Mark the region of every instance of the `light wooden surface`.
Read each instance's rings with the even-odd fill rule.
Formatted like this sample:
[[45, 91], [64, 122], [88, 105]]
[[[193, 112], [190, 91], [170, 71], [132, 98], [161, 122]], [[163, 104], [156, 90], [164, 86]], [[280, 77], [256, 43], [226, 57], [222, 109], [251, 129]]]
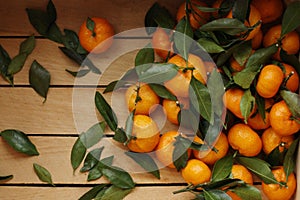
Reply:
[[[135, 55], [138, 49], [144, 46], [149, 42], [148, 38], [136, 38], [146, 36], [143, 28], [132, 32], [127, 30], [143, 27], [145, 13], [156, 0], [119, 0], [105, 1], [93, 0], [85, 1], [79, 0], [65, 1], [53, 0], [56, 7], [58, 17], [57, 22], [60, 27], [78, 31], [81, 23], [89, 16], [106, 17], [114, 25], [117, 35], [113, 47], [108, 53], [92, 58], [102, 71], [103, 75], [99, 77], [93, 74], [78, 80], [67, 73], [64, 69], [77, 70], [78, 66], [60, 51], [57, 43], [39, 37], [36, 41], [36, 48], [27, 60], [22, 71], [15, 75], [15, 88], [11, 87], [0, 77], [0, 130], [11, 129], [18, 129], [28, 134], [40, 152], [40, 156], [28, 157], [15, 152], [0, 137], [0, 175], [14, 174], [14, 179], [0, 184], [0, 199], [4, 200], [25, 199], [49, 200], [56, 199], [77, 199], [94, 185], [101, 182], [107, 182], [103, 178], [96, 181], [86, 182], [87, 174], [78, 172], [73, 175], [70, 159], [71, 148], [79, 133], [87, 129], [101, 119], [94, 106], [94, 95], [96, 90], [102, 92], [105, 85], [114, 80], [119, 79], [127, 69], [133, 67]], [[38, 35], [30, 24], [24, 8], [36, 8], [45, 9], [48, 0], [29, 0], [25, 1], [11, 0], [9, 1], [0, 1], [0, 44], [7, 50], [11, 57], [17, 54], [21, 42], [28, 36], [33, 34]], [[115, 159], [115, 164], [127, 169], [131, 174], [134, 180], [139, 185], [125, 199], [144, 199], [148, 200], [165, 199], [190, 199], [194, 196], [187, 193], [173, 196], [172, 192], [183, 187], [184, 182], [179, 173], [174, 170], [162, 168], [160, 181], [147, 173], [135, 173], [143, 170], [137, 165], [124, 165], [128, 160], [121, 155], [119, 159]], [[28, 73], [31, 64], [34, 59], [38, 60], [51, 74], [51, 84], [46, 103], [42, 103], [43, 99], [29, 86]], [[32, 163], [38, 163], [45, 167], [51, 172], [53, 180], [57, 187], [51, 187], [41, 182], [35, 174], [32, 167]], [[113, 142], [110, 131], [107, 136], [99, 145], [104, 145], [106, 155], [117, 155], [122, 154], [122, 147]], [[174, 17], [177, 8], [182, 1], [158, 0], [160, 4], [167, 7]], [[110, 102], [111, 94], [105, 94], [105, 98]]]

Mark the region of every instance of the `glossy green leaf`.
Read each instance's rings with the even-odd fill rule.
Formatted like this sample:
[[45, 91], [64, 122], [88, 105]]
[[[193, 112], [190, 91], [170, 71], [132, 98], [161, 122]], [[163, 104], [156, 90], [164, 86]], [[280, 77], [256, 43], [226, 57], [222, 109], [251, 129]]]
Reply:
[[222, 67], [226, 62], [233, 54], [234, 52], [238, 50], [241, 44], [242, 43], [237, 43], [239, 44], [234, 45], [228, 49], [224, 52], [221, 52], [218, 57], [216, 63], [216, 64], [218, 67]]
[[231, 200], [231, 197], [223, 191], [221, 190], [203, 190], [205, 200]]
[[11, 180], [13, 177], [13, 175], [8, 175], [6, 176], [0, 176], [0, 183], [3, 182]]
[[201, 38], [197, 41], [205, 51], [209, 53], [219, 53], [225, 51], [224, 49], [213, 41], [209, 39], [205, 38]]
[[240, 47], [234, 51], [233, 54], [234, 59], [239, 63], [239, 65], [243, 66], [246, 62], [247, 60], [250, 56], [252, 52], [252, 50], [251, 41], [246, 41], [248, 42], [245, 42], [238, 46]]
[[35, 60], [34, 60], [30, 68], [29, 73], [29, 82], [31, 86], [38, 94], [46, 99], [47, 99], [47, 95], [50, 84], [50, 73], [41, 65]]
[[100, 191], [107, 186], [109, 185], [107, 184], [99, 184], [101, 185], [97, 185], [84, 194], [78, 199], [81, 200], [92, 200], [98, 193]]
[[113, 162], [114, 156], [110, 156], [105, 158], [104, 158], [99, 161], [95, 167], [90, 170], [88, 176], [87, 181], [90, 181], [98, 179], [102, 177], [103, 175], [101, 171], [104, 165], [105, 166], [111, 166]]
[[286, 63], [292, 65], [294, 67], [298, 74], [300, 74], [300, 65], [299, 58], [295, 55], [291, 54], [287, 54], [286, 51], [285, 52], [282, 48], [280, 51], [280, 57], [284, 63]]
[[255, 157], [236, 157], [237, 162], [238, 162], [243, 165], [252, 172], [260, 178], [261, 178], [261, 180], [267, 184], [273, 183], [278, 184], [278, 182], [274, 177], [274, 176], [271, 171], [269, 164], [265, 161]]
[[174, 34], [174, 43], [181, 57], [185, 59], [186, 60], [188, 60], [188, 55], [190, 51], [193, 41], [193, 31], [191, 26], [189, 20], [186, 19], [186, 17], [183, 17], [178, 23], [176, 26]]
[[178, 68], [176, 65], [168, 63], [155, 63], [149, 68], [141, 74], [140, 73], [139, 80], [140, 82], [151, 83], [161, 83], [165, 81], [167, 81], [174, 77], [177, 73], [178, 72]]
[[157, 84], [151, 83], [149, 85], [154, 92], [160, 97], [164, 99], [167, 99], [175, 101], [177, 100], [176, 96], [173, 95], [166, 87], [161, 84]]
[[299, 144], [299, 136], [297, 139], [293, 141], [293, 142], [288, 149], [286, 153], [284, 158], [283, 165], [286, 176], [286, 183], [288, 180], [288, 178], [291, 173], [293, 173], [296, 166], [296, 162], [297, 158], [296, 156]]
[[176, 140], [174, 144], [174, 150], [172, 156], [173, 163], [178, 171], [179, 171], [184, 168], [187, 164], [188, 158], [189, 160], [188, 152], [188, 148], [189, 148], [192, 141], [189, 141], [189, 142], [182, 137], [181, 136], [177, 136], [179, 137], [176, 137]]
[[95, 26], [95, 23], [89, 16], [86, 21], [86, 26], [88, 30], [89, 30], [94, 34], [95, 34], [94, 30]]
[[286, 150], [285, 150], [282, 152], [280, 152], [280, 144], [275, 148], [266, 156], [265, 161], [269, 163], [272, 166], [277, 166], [282, 165], [284, 157]]
[[115, 131], [117, 128], [118, 123], [117, 120], [116, 116], [110, 105], [107, 102], [101, 94], [97, 91], [95, 95], [95, 104], [102, 117], [103, 117], [106, 123], [107, 123], [111, 130]]
[[24, 41], [20, 44], [20, 48], [19, 53], [20, 54], [24, 53], [28, 55], [32, 53], [32, 52], [35, 47], [35, 37], [33, 36], [28, 37], [25, 41]]
[[40, 10], [30, 9], [27, 8], [26, 10], [29, 20], [32, 25], [37, 31], [40, 34], [45, 36], [46, 35], [47, 35], [48, 30], [51, 24], [52, 23], [50, 18], [49, 18], [47, 13], [43, 11]]
[[257, 107], [258, 113], [256, 113], [251, 116], [252, 117], [250, 118], [255, 117], [256, 114], [259, 114], [264, 121], [265, 121], [266, 117], [265, 103], [265, 99], [259, 95], [257, 93], [255, 96], [255, 100]]
[[198, 123], [199, 125], [199, 113], [192, 111], [194, 110], [187, 109], [183, 109], [182, 105], [180, 105], [181, 110], [179, 112], [177, 116], [178, 121], [181, 127], [183, 127], [191, 131], [193, 131], [193, 133], [195, 133], [197, 132], [199, 128]]
[[27, 136], [26, 134], [21, 131], [17, 130], [7, 129], [9, 130], [5, 130], [0, 133], [5, 142], [7, 142], [13, 149], [17, 151], [31, 156], [35, 155], [39, 155], [39, 153], [35, 146], [30, 140]]
[[91, 127], [85, 132], [84, 132], [79, 136], [81, 140], [81, 142], [87, 147], [85, 148], [89, 148], [95, 145], [96, 144], [103, 138], [106, 124], [104, 123], [106, 122], [100, 122], [95, 124]]
[[212, 182], [201, 184], [200, 183], [199, 187], [203, 187], [206, 190], [221, 189], [233, 187], [239, 186], [245, 183], [239, 179], [233, 179], [229, 178], [227, 179], [223, 179], [218, 181]]
[[158, 167], [155, 162], [152, 158], [151, 156], [146, 153], [141, 153], [129, 152], [125, 152], [125, 154], [131, 158], [138, 164], [148, 172], [152, 174], [157, 178], [160, 179], [160, 173]]
[[232, 169], [233, 163], [233, 157], [232, 155], [228, 155], [220, 159], [215, 163], [213, 167], [211, 181], [213, 182], [225, 179], [226, 178], [230, 175]]
[[74, 171], [77, 169], [83, 160], [85, 156], [87, 150], [85, 145], [84, 145], [80, 139], [79, 137], [75, 142], [72, 148], [71, 155], [71, 164]]
[[300, 118], [300, 108], [299, 104], [300, 100], [300, 95], [297, 94], [290, 91], [283, 90], [279, 92], [281, 93], [280, 94], [288, 106], [294, 118]]
[[63, 43], [66, 48], [75, 50], [76, 51], [79, 45], [80, 45], [78, 36], [77, 35], [74, 31], [68, 29], [64, 29]]
[[66, 71], [74, 77], [82, 77], [89, 73], [90, 71], [90, 69], [85, 69], [77, 71], [71, 71], [67, 69], [64, 70]]
[[283, 36], [290, 32], [294, 30], [298, 27], [300, 26], [300, 12], [299, 14], [300, 7], [300, 3], [299, 1], [295, 1], [288, 4], [288, 5], [283, 15], [282, 24], [281, 36]]
[[53, 181], [52, 183], [52, 178], [50, 172], [44, 167], [36, 163], [34, 163], [33, 166], [35, 172], [39, 179], [43, 182], [45, 182], [54, 186]]
[[114, 91], [114, 89], [118, 83], [120, 81], [118, 80], [114, 81], [113, 81], [108, 84], [103, 92], [104, 94], [110, 92]]
[[0, 45], [0, 75], [7, 81], [12, 85], [13, 85], [13, 77], [12, 75], [8, 75], [7, 70], [8, 66], [11, 61], [11, 59], [9, 55], [5, 49]]
[[[140, 49], [135, 58], [135, 66], [137, 67], [141, 65], [152, 63], [153, 63], [155, 58], [154, 55], [154, 50], [151, 45], [151, 43], [150, 43], [148, 44], [144, 47], [145, 48]], [[138, 74], [140, 74], [139, 72]], [[138, 70], [137, 71], [138, 73]]]
[[145, 16], [144, 22], [148, 35], [152, 34], [155, 30], [155, 27], [159, 26], [160, 27], [172, 30], [175, 25], [175, 19], [174, 21], [171, 15], [167, 9], [161, 6], [156, 2], [155, 2], [147, 12]]
[[135, 113], [135, 109], [131, 112], [130, 113], [126, 120], [125, 127], [125, 131], [127, 138], [127, 142], [129, 142], [130, 141], [132, 137], [132, 133], [133, 123]]
[[242, 32], [247, 31], [247, 27], [242, 22], [237, 19], [227, 18], [220, 18], [222, 19], [217, 19], [207, 23], [201, 26], [200, 29], [202, 31], [221, 31], [227, 34], [232, 35], [236, 35]]
[[52, 23], [56, 21], [57, 16], [56, 9], [52, 1], [53, 0], [49, 0], [48, 4], [47, 5], [47, 12], [50, 23], [51, 21]]
[[242, 87], [244, 89], [249, 89], [253, 81], [258, 73], [258, 71], [256, 72], [252, 72], [248, 70], [243, 69], [245, 70], [236, 73], [233, 77], [234, 82], [238, 85]]
[[51, 40], [58, 43], [62, 44], [63, 40], [63, 35], [60, 30], [57, 24], [56, 23], [52, 23], [49, 27], [46, 35], [44, 36], [47, 38], [50, 40]]
[[[199, 81], [193, 77], [191, 79], [190, 85], [191, 85], [189, 93], [192, 97], [191, 101], [193, 105], [196, 109], [199, 114], [206, 120], [212, 124], [214, 122], [212, 106], [211, 97], [208, 88]], [[191, 95], [194, 93], [196, 95]]]
[[114, 166], [109, 166], [105, 165], [107, 166], [103, 166], [102, 170], [101, 170], [104, 176], [114, 185], [120, 188], [125, 189], [132, 189], [135, 185], [135, 183], [133, 181], [133, 180], [129, 174], [129, 173], [118, 167]]
[[241, 199], [246, 200], [262, 200], [261, 191], [257, 188], [248, 184], [243, 184], [242, 186], [236, 187], [232, 189], [229, 190], [234, 193], [240, 197]]
[[18, 73], [23, 67], [27, 57], [27, 54], [25, 53], [21, 53], [23, 54], [19, 54], [14, 57], [8, 66], [7, 71], [8, 74], [12, 75]]
[[234, 5], [232, 9], [232, 14], [233, 18], [235, 18], [239, 20], [244, 23], [244, 22], [246, 19], [247, 15], [249, 11], [248, 12], [249, 6], [249, 0], [238, 0], [240, 1], [235, 1]]
[[106, 190], [101, 198], [101, 200], [120, 200], [127, 196], [132, 190], [133, 189], [122, 189], [116, 186], [113, 185], [111, 186]]
[[126, 132], [125, 132], [123, 128], [117, 128], [115, 131], [115, 133], [113, 137], [114, 140], [121, 143], [125, 143], [127, 140]]
[[241, 99], [240, 106], [239, 104], [241, 112], [243, 117], [244, 117], [244, 121], [247, 125], [247, 121], [250, 115], [252, 110], [254, 109], [255, 105], [255, 100], [254, 96], [252, 96], [250, 89], [249, 89], [245, 91]]
[[103, 147], [95, 149], [88, 153], [84, 161], [84, 165], [80, 170], [80, 172], [85, 172], [90, 170], [94, 167], [96, 166], [100, 159], [101, 154], [104, 148], [105, 147]]

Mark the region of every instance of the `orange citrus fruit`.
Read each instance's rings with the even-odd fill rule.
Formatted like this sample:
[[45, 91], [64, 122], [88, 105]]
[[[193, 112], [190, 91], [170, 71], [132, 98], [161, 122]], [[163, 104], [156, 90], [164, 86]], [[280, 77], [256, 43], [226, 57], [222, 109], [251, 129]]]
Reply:
[[209, 181], [211, 176], [211, 171], [210, 169], [204, 162], [197, 159], [192, 159], [188, 161], [186, 167], [182, 169], [181, 174], [184, 179], [187, 183], [195, 185], [204, 183]]
[[231, 173], [232, 173], [233, 178], [236, 178], [241, 180], [248, 184], [253, 185], [253, 178], [251, 173], [247, 168], [242, 165], [236, 164], [235, 163], [232, 167]]
[[282, 63], [285, 69], [285, 78], [289, 77], [288, 82], [287, 80], [286, 85], [287, 89], [288, 89], [293, 92], [296, 92], [299, 86], [299, 76], [297, 72], [294, 67], [293, 67], [290, 65], [283, 63]]
[[143, 115], [135, 115], [133, 121], [132, 136], [136, 137], [135, 138], [130, 140], [130, 141], [127, 145], [127, 146], [131, 151], [136, 152], [149, 152], [153, 151], [156, 147], [159, 141], [160, 135], [160, 133], [156, 123], [149, 116]]
[[189, 107], [189, 100], [186, 98], [181, 98], [180, 100], [176, 101], [165, 99], [164, 99], [162, 104], [168, 120], [172, 123], [177, 125], [179, 124], [178, 115], [181, 109], [188, 109]]
[[256, 91], [257, 91], [259, 95], [265, 98], [269, 98], [274, 97], [276, 93], [277, 93], [284, 78], [284, 74], [280, 67], [279, 67], [276, 65], [271, 64], [269, 65], [264, 66], [259, 75], [256, 87]]
[[[172, 92], [175, 96], [180, 97], [187, 97], [189, 96], [189, 92], [190, 82], [192, 75], [198, 80], [204, 84], [206, 83], [207, 77], [205, 67], [203, 62], [201, 58], [195, 55], [191, 54], [189, 54], [187, 63], [181, 56], [177, 55], [173, 56], [168, 62], [176, 65], [181, 68], [178, 72], [176, 76], [169, 80], [164, 83], [165, 87]], [[188, 67], [189, 68], [195, 68], [193, 71], [184, 69]]]
[[[284, 37], [281, 41], [280, 47], [277, 52], [277, 53], [274, 54], [274, 58], [278, 60], [282, 60], [280, 58], [280, 48], [281, 48], [287, 52], [287, 54], [296, 54], [299, 50], [300, 45], [299, 44], [299, 36], [297, 32], [296, 31], [292, 31], [284, 36]], [[281, 31], [282, 27], [281, 24], [271, 27], [265, 34], [263, 40], [263, 46], [266, 47], [267, 47], [279, 42], [278, 40], [280, 39]]]
[[152, 46], [156, 54], [161, 57], [161, 58], [165, 60], [167, 57], [172, 55], [172, 44], [170, 40], [170, 37], [163, 28], [158, 27], [154, 33], [152, 37]]
[[97, 53], [101, 53], [105, 51], [111, 46], [113, 41], [113, 37], [112, 37], [115, 33], [113, 27], [106, 19], [94, 17], [90, 19], [94, 22], [94, 27], [93, 31], [89, 30], [87, 27], [87, 20], [83, 22], [83, 23], [80, 28], [78, 35], [80, 43], [84, 49], [88, 51], [88, 52]]
[[290, 146], [294, 139], [293, 135], [287, 136], [283, 136], [279, 135], [274, 131], [272, 127], [270, 127], [264, 131], [261, 137], [263, 146], [263, 151], [267, 154], [268, 154], [274, 149], [278, 146], [281, 153], [284, 149], [284, 148], [288, 148]]
[[[188, 9], [191, 10], [191, 13], [189, 13], [189, 19], [191, 26], [193, 29], [197, 29], [202, 25], [206, 23], [210, 16], [210, 13], [201, 11], [197, 6], [207, 7], [207, 4], [202, 1], [196, 0], [191, 0], [190, 2], [192, 6], [188, 5]], [[186, 17], [186, 2], [183, 2], [179, 7], [177, 11], [176, 17], [177, 21], [180, 21], [185, 15]]]
[[[138, 114], [149, 115], [149, 113], [154, 106], [160, 103], [160, 99], [159, 98], [156, 94], [151, 88], [148, 84], [141, 84], [141, 86], [133, 85], [128, 88], [125, 94], [125, 95], [127, 106], [130, 112], [136, 109], [134, 114]], [[138, 95], [140, 99], [136, 102], [137, 95]]]
[[283, 5], [282, 0], [252, 0], [251, 3], [258, 9], [261, 14], [262, 23], [267, 23], [272, 22], [279, 18], [282, 15], [283, 11]]
[[256, 35], [252, 38], [251, 43], [252, 49], [257, 49], [261, 46], [263, 38], [263, 33], [261, 29], [260, 29]]
[[[225, 134], [223, 133], [221, 133], [217, 139], [215, 145], [214, 143], [214, 147], [217, 151], [217, 152], [211, 149], [203, 151], [193, 150], [193, 153], [194, 157], [200, 160], [209, 165], [213, 165], [216, 161], [220, 159], [226, 155], [229, 148], [229, 146], [227, 138]], [[200, 144], [204, 144], [203, 140], [196, 136], [194, 141]]]
[[299, 131], [300, 129], [300, 124], [296, 122], [298, 121], [292, 119], [292, 114], [284, 100], [274, 104], [271, 109], [270, 114], [270, 120], [271, 126], [276, 133], [282, 136], [286, 136], [291, 135]]
[[231, 127], [228, 134], [228, 140], [230, 145], [233, 149], [238, 150], [241, 155], [248, 156], [255, 156], [259, 154], [262, 148], [262, 142], [258, 134], [254, 131], [247, 125], [240, 123], [238, 123]]
[[295, 175], [296, 174], [292, 173], [288, 176], [287, 183], [286, 180], [286, 175], [282, 166], [279, 166], [281, 167], [272, 170], [272, 172], [275, 178], [278, 182], [282, 182], [285, 183], [286, 181], [286, 187], [282, 186], [281, 186], [278, 184], [267, 184], [263, 182], [262, 183], [262, 190], [269, 200], [281, 200], [285, 199], [286, 200], [291, 199], [296, 190], [296, 184], [297, 186]]

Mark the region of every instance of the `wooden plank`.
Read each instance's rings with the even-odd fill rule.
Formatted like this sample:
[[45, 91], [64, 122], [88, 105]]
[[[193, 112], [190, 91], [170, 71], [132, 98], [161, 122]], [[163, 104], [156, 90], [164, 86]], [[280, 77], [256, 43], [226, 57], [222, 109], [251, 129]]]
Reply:
[[[106, 52], [102, 54], [94, 55], [89, 56], [95, 65], [102, 71], [103, 75], [98, 75], [94, 73], [89, 73], [87, 76], [79, 78], [75, 78], [65, 71], [66, 68], [72, 71], [76, 71], [80, 68], [78, 64], [71, 60], [60, 51], [58, 47], [59, 45], [46, 39], [37, 39], [36, 46], [32, 54], [28, 58], [22, 70], [14, 76], [14, 81], [15, 85], [29, 85], [29, 70], [33, 60], [37, 60], [42, 65], [51, 73], [51, 85], [106, 85], [112, 81], [118, 79], [130, 68], [134, 67], [134, 60], [138, 49], [142, 48], [151, 41], [148, 39], [124, 39], [115, 39], [112, 47]], [[20, 43], [25, 39], [4, 39], [0, 39], [0, 43], [7, 51], [11, 57], [13, 57], [18, 54]], [[0, 81], [0, 85], [9, 85], [1, 76]]]
[[[86, 187], [59, 187], [55, 188], [47, 187], [16, 187], [10, 186], [2, 187], [0, 185], [0, 199], [5, 200], [20, 199], [29, 200], [33, 199], [40, 200], [42, 199], [53, 200], [61, 199], [66, 200], [71, 200], [78, 199], [86, 192], [92, 188]], [[172, 192], [182, 188], [179, 186], [161, 186], [159, 187], [155, 186], [153, 187], [137, 187], [124, 199], [129, 200], [141, 200], [139, 199], [148, 200], [160, 200], [158, 199], [167, 200], [175, 200], [190, 199], [194, 196], [189, 193], [185, 193], [173, 195]]]
[[[77, 170], [74, 175], [70, 160], [71, 149], [77, 137], [56, 137], [34, 136], [30, 136], [31, 141], [35, 144], [40, 154], [39, 156], [29, 157], [14, 151], [0, 136], [0, 169], [1, 175], [13, 174], [15, 177], [6, 183], [11, 184], [37, 184], [42, 183], [35, 174], [33, 170], [32, 164], [37, 163], [47, 168], [51, 172], [53, 181], [56, 184], [86, 184], [107, 183], [106, 179], [102, 178], [98, 180], [89, 182], [86, 180], [88, 173], [82, 173]], [[141, 167], [123, 153], [128, 150], [111, 138], [104, 138], [91, 149], [104, 146], [104, 150], [101, 156], [101, 158], [114, 155], [114, 160], [113, 164], [122, 168], [130, 173], [136, 183], [148, 184], [163, 183], [184, 183], [184, 181], [179, 173], [175, 169], [165, 168], [161, 168], [160, 172], [161, 174], [161, 179], [159, 180], [152, 175], [144, 171]]]
[[[78, 32], [81, 24], [89, 17], [102, 17], [108, 19], [115, 29], [116, 33], [136, 28], [144, 27], [144, 18], [147, 11], [157, 0], [142, 1], [138, 0], [131, 1], [123, 0], [102, 1], [97, 0], [83, 1], [79, 0], [69, 1], [65, 1], [53, 0], [57, 10], [57, 24], [62, 29], [70, 29]], [[37, 34], [36, 32], [30, 23], [26, 13], [25, 8], [45, 9], [48, 2], [48, 0], [30, 0], [24, 1], [13, 0], [9, 1], [0, 1], [0, 36], [11, 36], [30, 35], [33, 33]], [[182, 0], [174, 0], [171, 4], [169, 0], [159, 0], [158, 2], [163, 6], [167, 7], [174, 16], [178, 7]]]

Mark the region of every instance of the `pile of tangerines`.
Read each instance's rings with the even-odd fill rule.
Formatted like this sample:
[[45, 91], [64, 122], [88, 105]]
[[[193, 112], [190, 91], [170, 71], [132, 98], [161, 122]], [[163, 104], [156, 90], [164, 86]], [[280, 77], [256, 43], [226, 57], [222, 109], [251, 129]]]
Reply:
[[[245, 26], [253, 28], [246, 34], [235, 35], [239, 42], [251, 42], [251, 51], [242, 64], [231, 55], [220, 67], [192, 53], [188, 53], [187, 59], [174, 51], [173, 31], [167, 31], [163, 28], [158, 26], [152, 36], [152, 47], [159, 61], [163, 63], [170, 63], [176, 65], [179, 69], [176, 75], [162, 85], [178, 99], [163, 98], [153, 90], [149, 84], [139, 82], [129, 87], [126, 92], [126, 101], [129, 111], [134, 113], [132, 132], [133, 138], [126, 144], [130, 151], [142, 153], [155, 152], [157, 158], [164, 166], [175, 168], [173, 158], [174, 145], [177, 136], [186, 134], [175, 129], [162, 133], [153, 119], [149, 115], [158, 104], [162, 105], [165, 114], [168, 121], [175, 125], [180, 126], [179, 116], [181, 111], [190, 109], [189, 90], [191, 79], [195, 78], [205, 86], [213, 69], [216, 68], [221, 75], [229, 79], [246, 68], [247, 59], [259, 49], [266, 48], [276, 44], [278, 49], [272, 56], [263, 63], [251, 84], [249, 88], [253, 97], [260, 99], [263, 103], [259, 105], [255, 102], [249, 110], [248, 117], [244, 115], [240, 105], [245, 94], [246, 89], [234, 83], [227, 85], [223, 96], [223, 102], [227, 110], [227, 121], [212, 147], [202, 151], [193, 149], [188, 150], [189, 159], [180, 171], [186, 182], [193, 185], [202, 184], [210, 181], [213, 167], [216, 162], [230, 153], [235, 152], [239, 155], [247, 157], [256, 157], [265, 158], [277, 148], [281, 152], [286, 151], [292, 143], [299, 137], [300, 123], [299, 118], [293, 114], [289, 106], [280, 94], [280, 90], [286, 90], [296, 94], [299, 90], [299, 75], [295, 67], [284, 62], [281, 57], [281, 50], [288, 55], [294, 55], [299, 53], [299, 34], [294, 30], [281, 37], [282, 28], [281, 19], [285, 9], [284, 3], [280, 0], [251, 0], [248, 9], [247, 16], [244, 22]], [[216, 19], [225, 18], [235, 18], [232, 8], [225, 14], [220, 15], [221, 7], [229, 2], [225, 0], [218, 0], [209, 5], [200, 0], [191, 0], [185, 2], [178, 8], [176, 17], [177, 23], [183, 18], [188, 21], [193, 31], [201, 30], [202, 26]], [[277, 181], [286, 183], [284, 188], [277, 184], [267, 184], [262, 181], [262, 190], [269, 199], [290, 199], [296, 191], [296, 178], [293, 172], [287, 178], [284, 169], [282, 165], [272, 167], [272, 173]], [[253, 181], [252, 173], [243, 165], [236, 163], [232, 166], [231, 177], [243, 180], [246, 183], [252, 185]], [[205, 144], [205, 140], [198, 135], [193, 138], [194, 143]], [[233, 199], [242, 199], [236, 194], [230, 191], [226, 193]], [[257, 110], [260, 105], [264, 105], [263, 112]], [[218, 53], [224, 53], [226, 49]]]

